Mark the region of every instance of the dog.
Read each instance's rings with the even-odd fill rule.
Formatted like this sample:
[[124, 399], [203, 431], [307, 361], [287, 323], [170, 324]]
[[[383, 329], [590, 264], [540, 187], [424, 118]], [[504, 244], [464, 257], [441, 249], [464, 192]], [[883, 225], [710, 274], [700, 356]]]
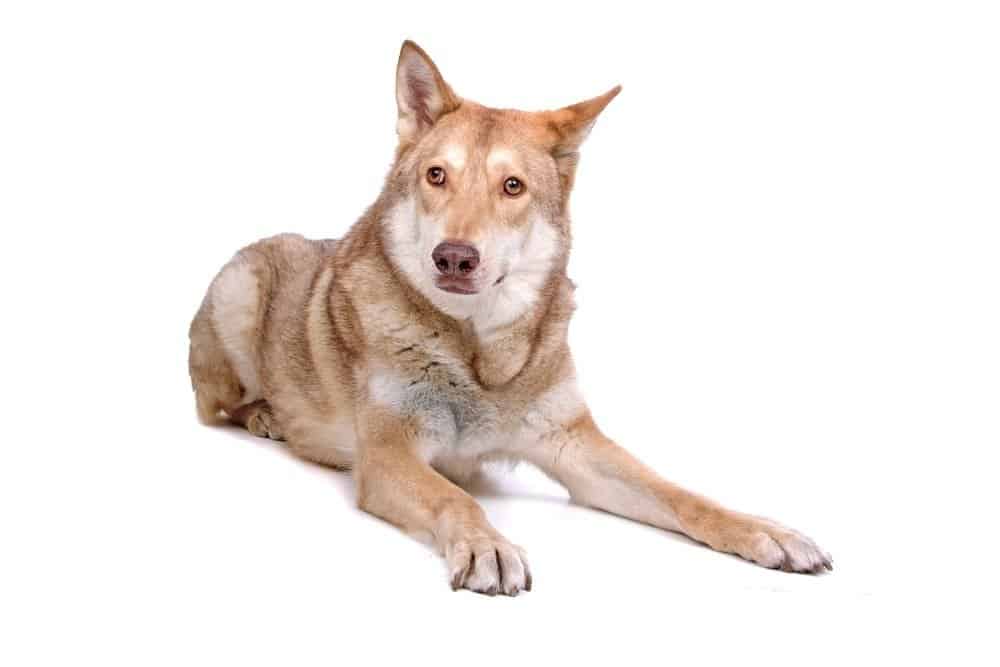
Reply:
[[235, 422], [256, 435], [284, 441], [293, 453], [312, 461], [355, 473], [358, 507], [434, 544], [444, 556], [451, 588], [512, 596], [531, 589], [532, 577], [525, 551], [494, 530], [478, 503], [461, 487], [488, 461], [528, 462], [568, 489], [572, 501], [685, 535], [718, 551], [734, 554], [765, 567], [812, 574], [833, 568], [831, 557], [806, 536], [770, 520], [734, 511], [664, 480], [599, 431], [577, 387], [566, 331], [574, 309], [573, 286], [566, 273], [570, 244], [568, 204], [581, 145], [597, 118], [622, 88], [558, 110], [535, 112], [489, 108], [457, 96], [428, 55], [412, 41], [402, 44], [396, 74], [398, 147], [381, 195], [341, 240], [309, 240], [291, 233], [262, 240], [239, 251], [214, 279], [190, 327], [190, 371], [199, 418], [206, 423]]

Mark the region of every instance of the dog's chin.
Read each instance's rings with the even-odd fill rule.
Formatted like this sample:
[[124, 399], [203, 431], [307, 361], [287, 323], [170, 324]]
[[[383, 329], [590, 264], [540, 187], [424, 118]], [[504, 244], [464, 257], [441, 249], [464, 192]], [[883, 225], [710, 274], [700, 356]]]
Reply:
[[480, 292], [474, 281], [469, 279], [454, 277], [445, 277], [443, 276], [436, 279], [436, 286], [443, 291], [454, 294], [474, 296]]

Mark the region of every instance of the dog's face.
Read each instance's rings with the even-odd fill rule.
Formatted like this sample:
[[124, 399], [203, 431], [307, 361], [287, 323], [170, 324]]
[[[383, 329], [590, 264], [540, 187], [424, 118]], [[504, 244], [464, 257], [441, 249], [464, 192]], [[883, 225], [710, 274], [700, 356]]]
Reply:
[[451, 316], [500, 327], [530, 307], [557, 262], [564, 262], [570, 245], [565, 210], [573, 180], [578, 148], [599, 113], [618, 92], [619, 87], [593, 100], [555, 111], [538, 112], [492, 109], [458, 98], [423, 51], [409, 41], [403, 45], [397, 71], [398, 132], [400, 143], [390, 181], [397, 200], [387, 222], [386, 243], [391, 259], [417, 289], [439, 309]]

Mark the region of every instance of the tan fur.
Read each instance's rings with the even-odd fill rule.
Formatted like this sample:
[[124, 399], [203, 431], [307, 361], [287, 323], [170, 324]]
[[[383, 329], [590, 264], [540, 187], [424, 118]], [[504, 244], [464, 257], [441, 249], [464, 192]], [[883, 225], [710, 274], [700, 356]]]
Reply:
[[[671, 530], [769, 567], [811, 572], [830, 567], [830, 558], [806, 538], [771, 521], [733, 512], [666, 482], [600, 433], [579, 394], [565, 332], [573, 309], [572, 285], [565, 273], [570, 244], [568, 205], [579, 146], [596, 118], [619, 90], [558, 111], [533, 113], [484, 107], [457, 97], [423, 51], [408, 41], [402, 48], [397, 78], [400, 144], [380, 198], [340, 241], [311, 241], [292, 234], [267, 239], [242, 249], [214, 280], [191, 326], [190, 370], [200, 419], [208, 423], [228, 419], [259, 435], [284, 440], [297, 455], [328, 465], [356, 470], [359, 506], [415, 534], [429, 535], [447, 559], [452, 587], [513, 595], [531, 587], [526, 555], [494, 530], [475, 501], [456, 484], [474, 474], [485, 460], [529, 461], [566, 486], [576, 501]], [[429, 248], [446, 239], [476, 245], [483, 259], [473, 276], [478, 294], [455, 295], [436, 289]], [[510, 175], [523, 180], [527, 190], [512, 198], [501, 189]], [[431, 186], [424, 176], [431, 165], [446, 169], [445, 185]]]

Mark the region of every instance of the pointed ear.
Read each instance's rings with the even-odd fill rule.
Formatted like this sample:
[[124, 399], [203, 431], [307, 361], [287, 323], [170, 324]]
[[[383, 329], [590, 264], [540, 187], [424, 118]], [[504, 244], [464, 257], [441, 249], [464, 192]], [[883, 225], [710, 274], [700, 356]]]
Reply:
[[397, 129], [401, 145], [415, 142], [443, 115], [457, 109], [461, 102], [444, 80], [434, 63], [420, 47], [408, 39], [403, 44], [400, 51], [396, 77], [396, 95], [399, 117]]
[[554, 132], [555, 138], [552, 147], [552, 154], [556, 161], [562, 179], [567, 190], [572, 186], [579, 148], [591, 130], [598, 116], [622, 89], [619, 85], [599, 96], [558, 110], [546, 112], [548, 125]]

